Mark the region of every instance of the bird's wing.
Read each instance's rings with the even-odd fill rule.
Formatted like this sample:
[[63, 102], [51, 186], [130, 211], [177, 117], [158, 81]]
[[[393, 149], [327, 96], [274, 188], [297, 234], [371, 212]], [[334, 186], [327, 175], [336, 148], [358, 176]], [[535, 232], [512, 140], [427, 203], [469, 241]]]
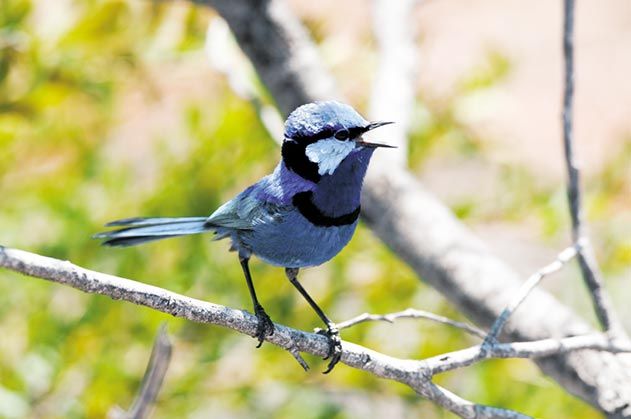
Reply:
[[281, 205], [258, 197], [254, 188], [250, 187], [233, 199], [224, 204], [208, 217], [206, 224], [214, 225], [220, 227], [242, 230], [250, 230], [261, 224], [280, 222], [285, 214], [290, 208], [285, 205]]

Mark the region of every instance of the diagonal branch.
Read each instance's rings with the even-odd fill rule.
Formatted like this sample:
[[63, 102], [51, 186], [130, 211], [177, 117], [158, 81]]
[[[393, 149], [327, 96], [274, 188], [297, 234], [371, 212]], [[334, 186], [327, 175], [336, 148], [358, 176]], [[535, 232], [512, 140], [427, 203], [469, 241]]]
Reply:
[[580, 173], [575, 158], [573, 136], [573, 109], [574, 87], [574, 44], [573, 40], [574, 28], [575, 0], [564, 0], [564, 18], [563, 41], [564, 67], [563, 122], [563, 141], [568, 181], [567, 190], [572, 227], [572, 239], [578, 250], [577, 256], [582, 276], [590, 292], [597, 317], [603, 328], [618, 337], [624, 337], [625, 333], [613, 309], [609, 296], [604, 288], [600, 272], [585, 229], [581, 194]]
[[[376, 171], [366, 182], [362, 199], [363, 218], [374, 233], [424, 280], [438, 290], [466, 315], [480, 326], [489, 327], [514, 296], [520, 285], [517, 274], [494, 255], [403, 167], [393, 166]], [[226, 20], [239, 44], [251, 61], [260, 77], [275, 99], [281, 111], [285, 115], [298, 106], [311, 101], [338, 97], [330, 76], [325, 70], [305, 29], [281, 0], [194, 0], [198, 3], [210, 5]], [[592, 352], [582, 352], [537, 359], [538, 365], [568, 391], [580, 397], [607, 414], [620, 417], [631, 417], [631, 356]], [[513, 314], [506, 333], [513, 340], [536, 340], [545, 338], [589, 333], [591, 329], [582, 319], [543, 290], [535, 289], [519, 310]]]
[[[537, 341], [495, 345], [492, 351], [482, 352], [481, 345], [421, 361], [395, 358], [349, 342], [343, 342], [343, 353], [340, 361], [351, 367], [371, 373], [375, 376], [400, 382], [409, 386], [422, 396], [465, 418], [489, 417], [512, 418], [527, 417], [512, 411], [480, 405], [464, 400], [431, 382], [431, 378], [434, 374], [470, 365], [485, 359], [500, 357], [539, 357], [561, 352], [591, 349], [613, 352], [630, 352], [631, 348], [614, 344], [606, 336], [594, 335]], [[104, 295], [116, 300], [123, 300], [192, 321], [222, 326], [253, 337], [256, 335], [257, 321], [255, 316], [247, 312], [191, 298], [157, 287], [127, 279], [81, 268], [67, 261], [63, 261], [20, 250], [0, 247], [0, 266], [27, 275], [69, 286], [88, 293]], [[319, 334], [306, 332], [275, 324], [275, 333], [265, 340], [293, 353], [297, 351], [319, 356], [327, 356], [329, 343], [327, 338]]]

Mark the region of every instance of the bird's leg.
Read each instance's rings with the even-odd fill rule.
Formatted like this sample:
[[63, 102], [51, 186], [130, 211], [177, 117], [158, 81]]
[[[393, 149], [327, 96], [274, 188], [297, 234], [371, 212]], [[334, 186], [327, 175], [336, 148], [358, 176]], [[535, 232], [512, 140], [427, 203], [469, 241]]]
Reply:
[[292, 284], [301, 294], [307, 301], [322, 320], [327, 327], [326, 331], [319, 329], [317, 333], [322, 334], [328, 337], [330, 342], [329, 353], [324, 359], [331, 359], [324, 374], [328, 374], [340, 360], [342, 353], [341, 341], [337, 327], [326, 315], [298, 281], [297, 277], [299, 270], [298, 268], [286, 268], [285, 271], [288, 278]]
[[270, 318], [258, 301], [249, 268], [249, 257], [247, 256], [239, 255], [239, 260], [241, 264], [246, 280], [253, 304], [255, 314], [258, 322], [256, 336], [259, 342], [257, 348], [261, 346], [266, 336], [274, 334], [274, 325]]

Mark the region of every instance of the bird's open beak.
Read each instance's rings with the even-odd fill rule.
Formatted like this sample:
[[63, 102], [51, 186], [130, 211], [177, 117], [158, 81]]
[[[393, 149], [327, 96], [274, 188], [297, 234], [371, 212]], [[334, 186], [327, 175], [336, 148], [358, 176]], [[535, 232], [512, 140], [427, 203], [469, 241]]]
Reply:
[[[376, 148], [380, 147], [387, 148], [398, 148], [395, 146], [378, 143], [368, 142], [364, 141], [360, 135], [356, 141], [357, 144], [365, 147], [372, 148]], [[382, 126], [387, 125], [394, 123], [395, 122], [388, 122], [380, 121], [378, 122], [373, 122], [368, 125], [364, 128], [364, 132], [367, 132]]]

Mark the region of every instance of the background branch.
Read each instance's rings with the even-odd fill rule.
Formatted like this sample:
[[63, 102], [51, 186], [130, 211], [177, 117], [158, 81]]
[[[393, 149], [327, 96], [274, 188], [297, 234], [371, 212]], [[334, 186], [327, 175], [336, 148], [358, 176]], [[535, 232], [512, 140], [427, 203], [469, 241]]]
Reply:
[[[489, 328], [518, 291], [520, 284], [517, 274], [489, 251], [487, 247], [456, 219], [450, 211], [423, 187], [415, 177], [402, 167], [378, 165], [370, 169], [362, 199], [363, 218], [374, 233], [424, 280], [438, 290], [461, 311], [480, 326]], [[227, 22], [242, 49], [251, 60], [258, 74], [274, 97], [280, 109], [285, 115], [301, 104], [320, 99], [338, 98], [330, 76], [324, 69], [313, 44], [301, 24], [282, 1], [230, 0], [197, 0], [215, 8]], [[566, 389], [612, 417], [631, 417], [631, 356], [583, 351], [585, 352], [551, 356], [537, 360], [539, 366]], [[545, 291], [536, 288], [506, 327], [505, 336], [514, 341], [524, 341], [571, 335], [589, 334], [592, 329], [578, 316]]]
[[597, 317], [604, 329], [621, 338], [626, 337], [620, 322], [615, 313], [609, 296], [604, 288], [600, 272], [585, 229], [581, 195], [580, 174], [575, 158], [573, 138], [573, 109], [574, 87], [574, 45], [573, 41], [574, 29], [575, 0], [564, 0], [564, 17], [563, 38], [564, 68], [563, 121], [563, 141], [567, 174], [567, 191], [572, 228], [572, 239], [577, 248], [578, 253], [577, 257], [584, 282], [589, 289]]
[[388, 153], [377, 153], [373, 161], [385, 164], [394, 164], [402, 167], [406, 165], [408, 154], [408, 143], [407, 134], [410, 128], [415, 97], [415, 87], [417, 62], [417, 53], [414, 43], [414, 35], [413, 12], [418, 0], [399, 0], [395, 2], [387, 0], [372, 0], [372, 9], [373, 31], [377, 42], [379, 61], [372, 90], [368, 113], [371, 120], [395, 121], [396, 123], [386, 127], [379, 134], [382, 138], [386, 138], [389, 144], [397, 146], [397, 150], [392, 150]]
[[156, 401], [169, 365], [171, 360], [172, 350], [172, 345], [169, 339], [166, 329], [166, 324], [162, 324], [156, 336], [149, 361], [138, 394], [128, 412], [116, 407], [108, 416], [112, 419], [141, 419], [148, 418]]

